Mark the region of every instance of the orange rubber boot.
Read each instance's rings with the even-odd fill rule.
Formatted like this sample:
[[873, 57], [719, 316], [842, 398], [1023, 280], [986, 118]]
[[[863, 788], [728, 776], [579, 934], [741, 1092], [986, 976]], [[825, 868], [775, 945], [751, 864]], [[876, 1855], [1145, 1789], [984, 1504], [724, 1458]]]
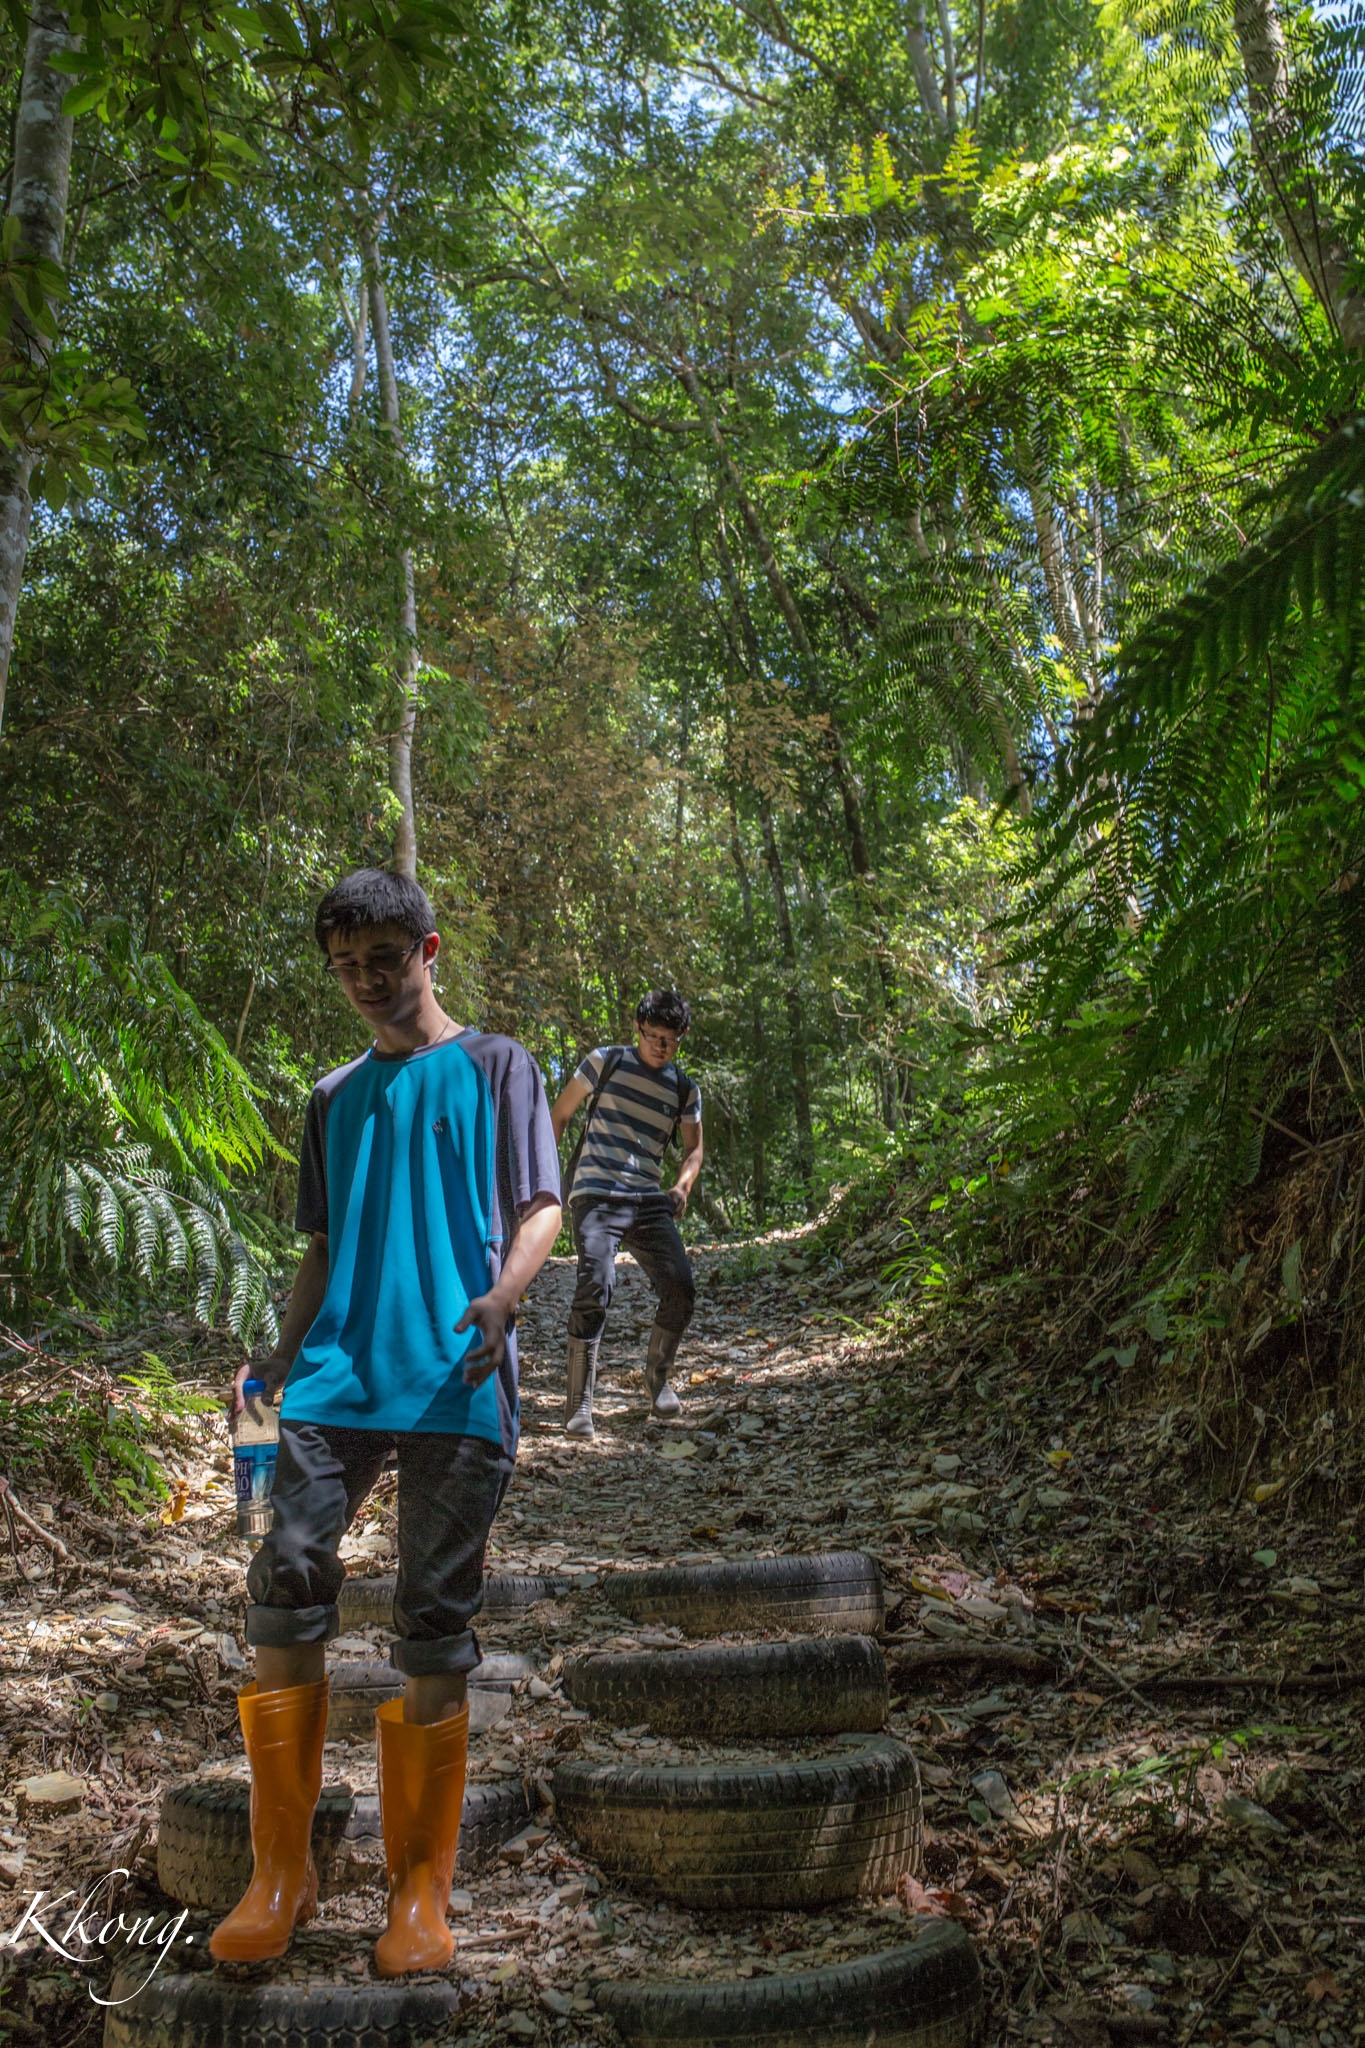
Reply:
[[328, 1708], [328, 1680], [314, 1684], [262, 1693], [254, 1682], [239, 1695], [239, 1711], [251, 1773], [250, 1823], [254, 1865], [251, 1883], [240, 1902], [217, 1927], [210, 1938], [210, 1953], [219, 1961], [262, 1961], [285, 1954], [295, 1926], [310, 1919], [316, 1910], [318, 1883], [310, 1842], [312, 1820], [321, 1787], [322, 1755]]
[[382, 1978], [443, 1968], [453, 1953], [454, 1941], [447, 1920], [465, 1786], [469, 1721], [469, 1705], [431, 1725], [408, 1723], [403, 1719], [404, 1701], [400, 1699], [384, 1703], [377, 1711], [379, 1793], [389, 1886], [388, 1925], [375, 1950], [375, 1969]]

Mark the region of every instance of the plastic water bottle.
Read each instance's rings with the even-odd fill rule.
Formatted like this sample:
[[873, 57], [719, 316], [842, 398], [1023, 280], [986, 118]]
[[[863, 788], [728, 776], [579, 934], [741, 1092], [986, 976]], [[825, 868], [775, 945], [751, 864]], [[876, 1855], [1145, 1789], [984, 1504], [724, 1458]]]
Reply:
[[266, 1397], [266, 1385], [263, 1379], [252, 1377], [243, 1382], [244, 1407], [235, 1420], [232, 1430], [235, 1491], [238, 1534], [250, 1538], [262, 1538], [270, 1529], [272, 1518], [271, 1495], [278, 1453], [279, 1423], [276, 1406]]

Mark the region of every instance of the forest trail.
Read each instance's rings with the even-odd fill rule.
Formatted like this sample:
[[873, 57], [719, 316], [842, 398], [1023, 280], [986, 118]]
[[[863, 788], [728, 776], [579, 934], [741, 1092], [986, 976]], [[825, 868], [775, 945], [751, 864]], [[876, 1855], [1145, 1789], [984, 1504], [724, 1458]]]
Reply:
[[[1359, 1560], [1344, 1540], [1277, 1514], [1208, 1507], [1183, 1481], [1172, 1418], [1038, 1387], [996, 1343], [889, 1343], [849, 1320], [849, 1275], [835, 1275], [843, 1306], [799, 1267], [800, 1240], [698, 1252], [699, 1310], [680, 1356], [681, 1421], [651, 1421], [639, 1373], [653, 1300], [628, 1259], [603, 1346], [595, 1442], [562, 1437], [562, 1354], [573, 1263], [551, 1261], [522, 1317], [525, 1448], [495, 1532], [491, 1571], [553, 1574], [569, 1588], [517, 1618], [480, 1627], [485, 1649], [531, 1656], [540, 1675], [471, 1746], [471, 1779], [547, 1787], [566, 1756], [649, 1764], [734, 1759], [740, 1750], [589, 1723], [560, 1689], [565, 1658], [581, 1650], [666, 1645], [678, 1631], [633, 1627], [609, 1601], [618, 1567], [832, 1550], [873, 1552], [885, 1575], [892, 1734], [914, 1747], [924, 1779], [925, 1865], [897, 1897], [807, 1911], [717, 1917], [641, 1901], [549, 1832], [462, 1879], [458, 1959], [473, 1999], [463, 2042], [610, 2040], [588, 1992], [600, 1977], [719, 1979], [822, 1966], [903, 1942], [909, 1912], [952, 1916], [978, 1941], [992, 2008], [985, 2039], [1086, 2044], [1133, 2041], [1342, 2048], [1361, 2039], [1365, 1755], [1355, 1694], [1333, 1675], [1365, 1667]], [[164, 1787], [185, 1775], [241, 1776], [233, 1694], [241, 1679], [242, 1545], [230, 1533], [216, 1450], [187, 1479], [185, 1514], [100, 1558], [92, 1521], [64, 1532], [80, 1557], [54, 1584], [45, 1553], [20, 1551], [32, 1585], [5, 1598], [0, 1909], [11, 1926], [32, 1889], [131, 1863], [144, 1899], [156, 1903], [154, 1833]], [[33, 1945], [1, 1956], [16, 2038], [55, 2044], [99, 2039], [83, 1976]], [[279, 1970], [284, 1977], [364, 1980], [382, 1899], [372, 1880], [331, 1901]], [[392, 1568], [392, 1479], [346, 1542], [353, 1571]], [[45, 1820], [22, 1782], [58, 1770], [82, 1780], [78, 1809]], [[325, 1774], [360, 1791], [373, 1782], [372, 1743], [329, 1748]], [[385, 1631], [358, 1629], [334, 1646], [336, 1659], [381, 1656]], [[1256, 1669], [1288, 1671], [1301, 1688], [1280, 1694], [1246, 1682]]]

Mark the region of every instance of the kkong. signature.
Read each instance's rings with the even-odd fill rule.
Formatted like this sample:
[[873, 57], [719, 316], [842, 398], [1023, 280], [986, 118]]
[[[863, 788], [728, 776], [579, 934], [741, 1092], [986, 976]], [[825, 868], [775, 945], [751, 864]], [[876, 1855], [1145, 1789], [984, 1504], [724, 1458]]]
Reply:
[[15, 1928], [0, 1935], [0, 1945], [13, 1949], [34, 1936], [66, 1961], [87, 1966], [120, 1949], [128, 1956], [155, 1948], [157, 1952], [142, 1982], [120, 1999], [101, 1998], [93, 1984], [89, 1987], [92, 2000], [102, 2007], [127, 2003], [145, 1989], [178, 1938], [188, 1916], [186, 1910], [158, 1925], [156, 1915], [115, 1913], [109, 1887], [131, 1875], [127, 1868], [108, 1871], [75, 1907], [63, 1924], [56, 1916], [75, 1896], [73, 1890], [54, 1895], [42, 1890], [34, 1891]]

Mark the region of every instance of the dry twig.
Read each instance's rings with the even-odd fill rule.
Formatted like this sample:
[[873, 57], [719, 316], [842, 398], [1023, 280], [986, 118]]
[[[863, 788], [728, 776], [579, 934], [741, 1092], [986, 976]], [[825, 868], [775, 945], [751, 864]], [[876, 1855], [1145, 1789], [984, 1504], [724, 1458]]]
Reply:
[[0, 1474], [0, 1497], [4, 1502], [6, 1513], [26, 1529], [36, 1539], [51, 1550], [59, 1562], [72, 1563], [72, 1554], [55, 1534], [47, 1530], [21, 1507], [6, 1477]]
[[953, 1642], [939, 1641], [908, 1644], [903, 1647], [888, 1646], [888, 1661], [897, 1680], [938, 1668], [965, 1669], [980, 1667], [994, 1667], [1035, 1682], [1056, 1682], [1060, 1668], [1055, 1660], [1039, 1652], [1016, 1645], [991, 1642]]

